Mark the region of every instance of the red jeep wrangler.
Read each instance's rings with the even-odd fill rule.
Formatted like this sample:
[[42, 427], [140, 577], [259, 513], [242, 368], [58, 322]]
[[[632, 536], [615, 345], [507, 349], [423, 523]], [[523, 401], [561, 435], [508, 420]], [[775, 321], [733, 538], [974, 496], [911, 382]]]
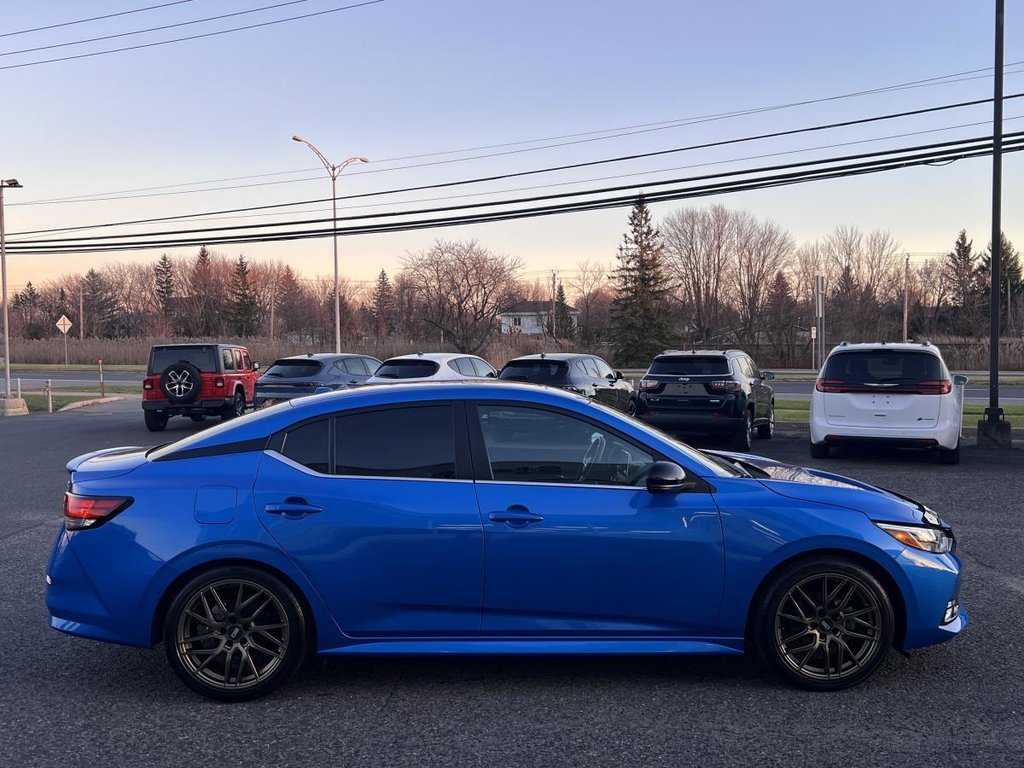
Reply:
[[247, 348], [235, 345], [218, 344], [176, 344], [152, 346], [150, 353], [147, 374], [143, 384], [143, 407], [146, 426], [151, 431], [164, 431], [170, 416], [187, 415], [194, 421], [202, 421], [207, 415], [218, 416], [226, 420], [242, 415], [253, 404], [259, 365], [253, 362]]

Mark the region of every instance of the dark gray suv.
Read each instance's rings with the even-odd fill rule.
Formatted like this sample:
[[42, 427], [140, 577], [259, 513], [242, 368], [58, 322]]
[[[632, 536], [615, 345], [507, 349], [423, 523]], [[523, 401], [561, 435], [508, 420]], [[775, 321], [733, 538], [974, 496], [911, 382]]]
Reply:
[[759, 438], [771, 438], [774, 431], [774, 391], [765, 381], [775, 378], [773, 373], [760, 371], [750, 356], [740, 350], [708, 351], [678, 351], [672, 350], [657, 356], [640, 382], [637, 395], [636, 417], [667, 432], [702, 437], [729, 435], [735, 450], [749, 451], [755, 431]]

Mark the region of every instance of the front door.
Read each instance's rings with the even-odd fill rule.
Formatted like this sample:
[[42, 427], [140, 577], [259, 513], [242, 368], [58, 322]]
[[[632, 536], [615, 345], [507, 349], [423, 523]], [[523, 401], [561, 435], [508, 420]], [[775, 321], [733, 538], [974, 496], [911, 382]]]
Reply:
[[471, 419], [477, 476], [477, 492], [485, 531], [486, 573], [483, 626], [485, 633], [528, 635], [639, 635], [708, 636], [714, 632], [723, 591], [724, 555], [718, 510], [709, 493], [650, 494], [645, 487], [645, 474], [656, 457], [644, 447], [571, 413], [539, 407], [480, 403]]
[[456, 444], [466, 440], [462, 405], [426, 403], [416, 406], [343, 413], [306, 423], [278, 436], [261, 464], [254, 489], [254, 502], [262, 524], [314, 584], [345, 634], [357, 637], [478, 635], [480, 629], [483, 579], [482, 527], [469, 468], [458, 461]]

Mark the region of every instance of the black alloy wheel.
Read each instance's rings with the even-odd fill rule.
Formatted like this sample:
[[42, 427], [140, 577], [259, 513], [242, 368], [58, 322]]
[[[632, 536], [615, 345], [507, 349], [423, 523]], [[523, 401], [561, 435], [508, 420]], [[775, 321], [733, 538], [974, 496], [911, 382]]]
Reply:
[[179, 591], [165, 616], [164, 641], [169, 663], [184, 683], [201, 695], [221, 701], [247, 701], [267, 695], [288, 681], [302, 663], [307, 651], [306, 618], [302, 607], [293, 592], [278, 579], [257, 569], [235, 566], [228, 566], [215, 569], [192, 580]]
[[774, 436], [775, 426], [775, 412], [774, 403], [771, 403], [767, 423], [757, 426], [757, 437], [761, 439], [770, 439]]
[[224, 407], [221, 413], [222, 420], [226, 421], [244, 415], [246, 408], [246, 403], [244, 395], [241, 391], [236, 391], [233, 397]]
[[753, 423], [751, 414], [748, 409], [744, 414], [742, 424], [739, 430], [733, 435], [732, 442], [732, 448], [745, 453], [751, 449], [753, 438]]
[[144, 418], [147, 429], [152, 432], [162, 431], [166, 428], [169, 418], [168, 414], [155, 411], [148, 410], [144, 412]]
[[891, 600], [883, 587], [871, 573], [854, 562], [839, 558], [823, 558], [798, 564], [779, 575], [758, 606], [754, 629], [758, 648], [769, 664], [787, 681], [800, 687], [817, 690], [837, 690], [855, 685], [870, 676], [882, 662], [892, 643], [895, 623]]
[[187, 404], [192, 402], [198, 397], [201, 386], [201, 375], [197, 367], [187, 362], [178, 362], [167, 367], [162, 373], [159, 380], [160, 389], [170, 402], [177, 404]]

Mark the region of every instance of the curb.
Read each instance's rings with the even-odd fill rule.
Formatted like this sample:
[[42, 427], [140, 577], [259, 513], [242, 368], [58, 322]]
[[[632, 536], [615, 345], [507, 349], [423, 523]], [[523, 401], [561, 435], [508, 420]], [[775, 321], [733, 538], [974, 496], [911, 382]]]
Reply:
[[72, 402], [60, 408], [55, 412], [63, 412], [87, 406], [120, 401], [128, 398], [121, 396], [113, 395], [108, 397]]

